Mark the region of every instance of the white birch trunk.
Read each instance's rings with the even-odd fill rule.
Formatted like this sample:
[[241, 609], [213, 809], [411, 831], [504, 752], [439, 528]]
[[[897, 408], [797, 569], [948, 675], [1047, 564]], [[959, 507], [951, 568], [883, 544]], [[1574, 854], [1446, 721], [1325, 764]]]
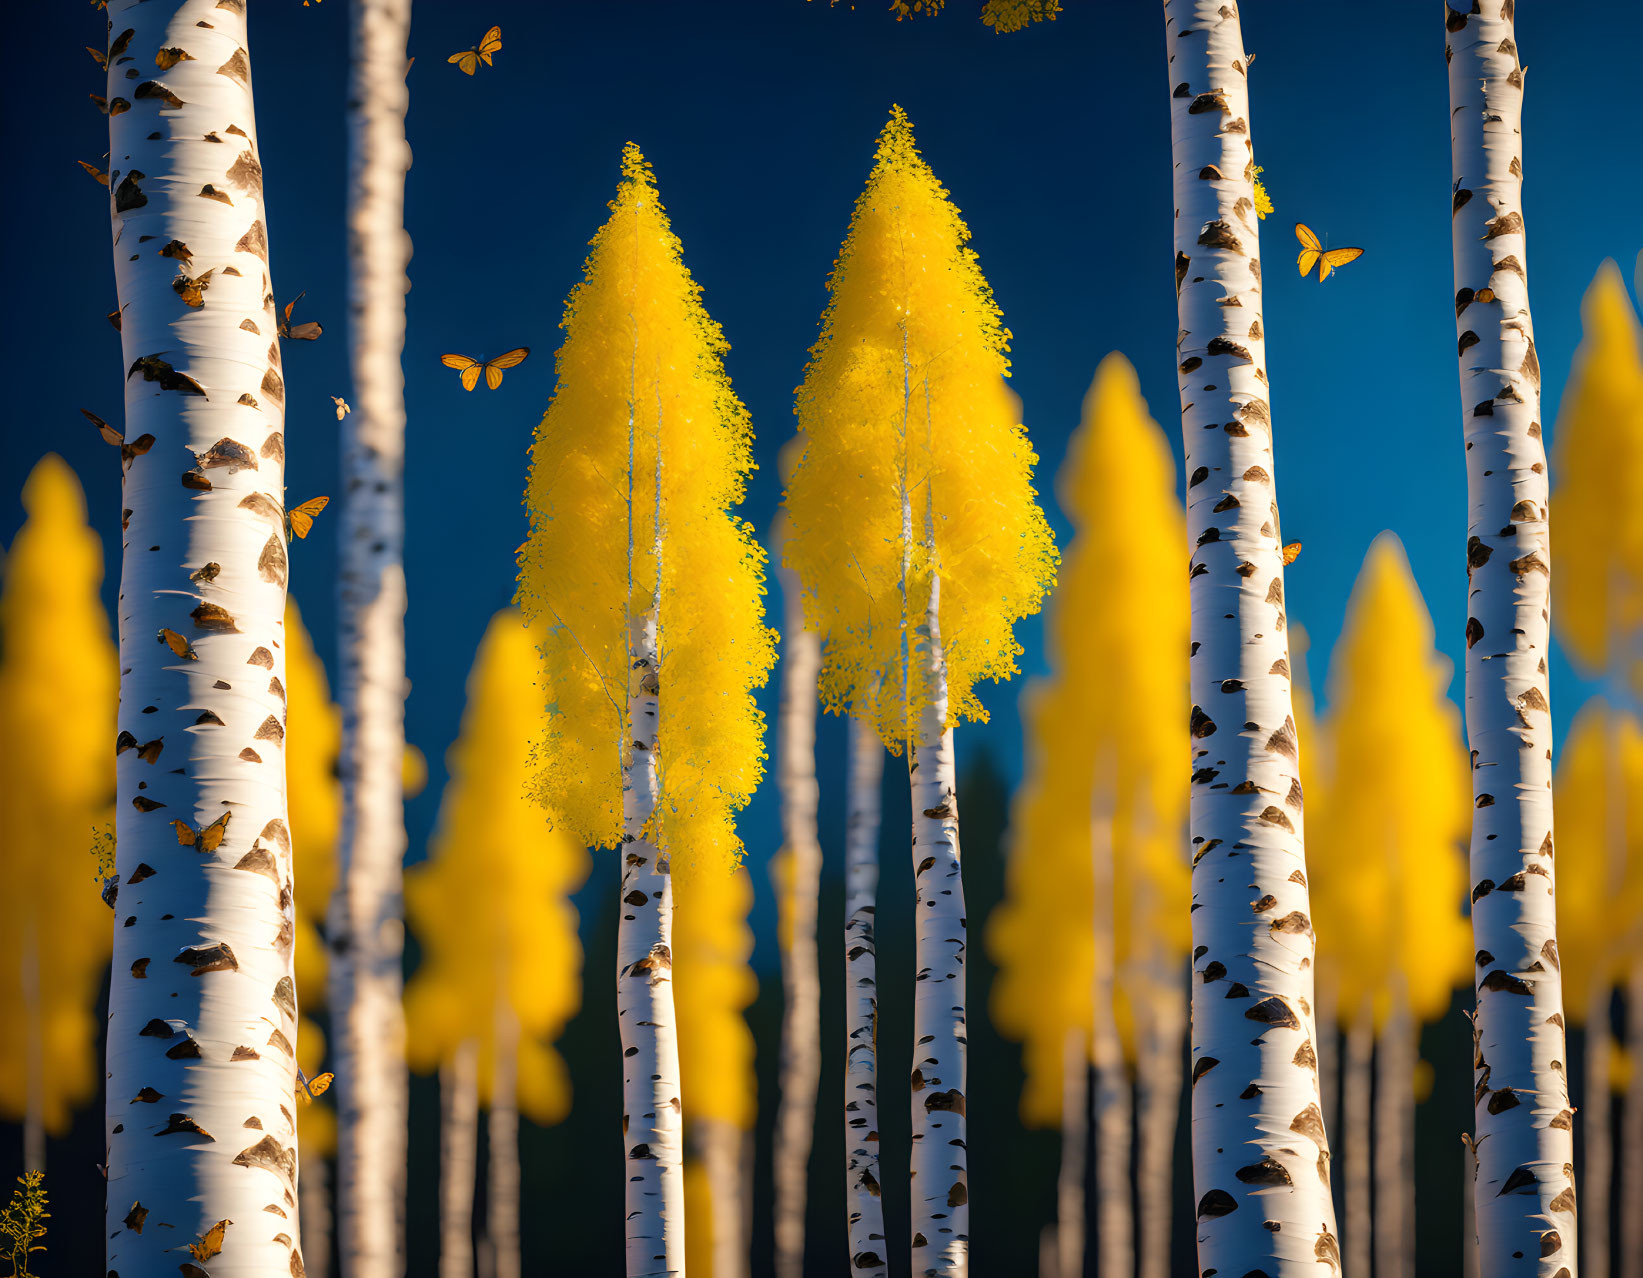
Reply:
[[521, 1278], [520, 1222], [520, 1171], [517, 1096], [518, 1025], [511, 1009], [499, 999], [496, 1021], [491, 1098], [488, 1120], [488, 1183], [486, 1230], [494, 1278]]
[[669, 857], [646, 836], [660, 790], [656, 754], [661, 677], [657, 617], [653, 611], [632, 625], [628, 700], [631, 743], [623, 764], [624, 814], [624, 864], [618, 944], [618, 1010], [624, 1057], [624, 1156], [626, 1164], [626, 1271], [629, 1278], [685, 1273], [681, 1090], [671, 961], [673, 900]]
[[1085, 1258], [1087, 1206], [1085, 1171], [1089, 1122], [1090, 1063], [1086, 1037], [1080, 1030], [1069, 1030], [1063, 1052], [1060, 1160], [1057, 1183], [1057, 1210], [1053, 1234], [1055, 1242], [1055, 1269], [1057, 1273], [1082, 1278]]
[[743, 1152], [745, 1134], [732, 1123], [719, 1119], [693, 1119], [691, 1140], [708, 1184], [709, 1194], [711, 1238], [710, 1256], [711, 1278], [748, 1278], [749, 1256], [745, 1245], [748, 1208]]
[[439, 1182], [440, 1222], [439, 1278], [474, 1278], [473, 1214], [477, 1168], [478, 1120], [478, 1043], [470, 1038], [459, 1045], [450, 1061], [440, 1069], [441, 1122]]
[[1577, 1275], [1573, 1145], [1553, 892], [1552, 733], [1547, 684], [1550, 565], [1547, 482], [1540, 416], [1540, 373], [1530, 316], [1521, 200], [1523, 75], [1514, 38], [1511, 0], [1489, 0], [1488, 13], [1445, 10], [1454, 186], [1452, 228], [1460, 384], [1468, 479], [1468, 602], [1465, 717], [1473, 763], [1474, 815], [1470, 861], [1476, 969], [1475, 1148], [1479, 1165], [1475, 1194], [1481, 1271], [1491, 1277]]
[[329, 1278], [330, 1271], [332, 1215], [330, 1201], [330, 1167], [326, 1157], [304, 1158], [300, 1169], [299, 1198], [303, 1228], [304, 1259], [307, 1278]]
[[1117, 957], [1115, 944], [1113, 802], [1107, 780], [1110, 775], [1110, 761], [1104, 756], [1097, 764], [1091, 812], [1094, 952], [1092, 1002], [1092, 1048], [1095, 1088], [1094, 1114], [1095, 1184], [1097, 1195], [1097, 1272], [1104, 1278], [1129, 1278], [1134, 1272], [1134, 1231], [1130, 1166], [1133, 1105], [1116, 1022]]
[[1608, 1278], [1610, 1271], [1610, 1221], [1609, 1204], [1613, 1175], [1612, 1115], [1609, 1081], [1613, 1043], [1610, 1015], [1612, 990], [1607, 981], [1599, 977], [1588, 994], [1586, 1010], [1586, 1068], [1584, 1104], [1581, 1108], [1584, 1155], [1581, 1165], [1583, 1207], [1580, 1216], [1583, 1270], [1594, 1278]]
[[1643, 1274], [1643, 1198], [1643, 958], [1631, 964], [1626, 987], [1626, 1045], [1632, 1065], [1623, 1105], [1621, 1133], [1621, 1173], [1622, 1201], [1629, 1206], [1621, 1215], [1620, 1274]]
[[1039, 1255], [1038, 1272], [1039, 1278], [1060, 1278], [1057, 1229], [1054, 1223], [1041, 1228], [1039, 1239]]
[[961, 868], [953, 731], [947, 724], [946, 666], [940, 637], [940, 573], [932, 566], [928, 605], [912, 640], [930, 694], [918, 718], [916, 739], [908, 743], [916, 898], [916, 972], [911, 1112], [912, 1273], [930, 1278], [964, 1278], [968, 1271], [969, 1216], [966, 1165], [966, 1022], [965, 973], [966, 923]]
[[1280, 537], [1261, 311], [1261, 282], [1245, 53], [1237, 9], [1218, 0], [1165, 0], [1174, 164], [1179, 383], [1186, 458], [1191, 607], [1193, 926], [1193, 1156], [1199, 1269], [1228, 1274], [1336, 1275], [1339, 1259], [1329, 1181], [1329, 1152], [1320, 1109], [1312, 1008], [1314, 941], [1306, 881], [1298, 750], [1291, 700]]
[[1170, 1278], [1173, 1207], [1174, 1149], [1179, 1116], [1184, 1034], [1186, 1030], [1186, 998], [1176, 964], [1156, 962], [1146, 1007], [1141, 1010], [1140, 1066], [1137, 1081], [1139, 1140], [1136, 1181], [1138, 1202], [1139, 1278]]
[[292, 866], [286, 817], [283, 617], [288, 567], [284, 523], [284, 404], [243, 4], [216, 0], [112, 0], [107, 92], [110, 104], [110, 191], [125, 378], [124, 546], [119, 613], [122, 679], [117, 766], [118, 888], [107, 1044], [107, 1270], [133, 1278], [177, 1273], [179, 1248], [228, 1220], [213, 1275], [301, 1274], [296, 1179]]
[[1415, 1166], [1413, 1158], [1413, 1074], [1416, 1056], [1415, 1028], [1406, 999], [1400, 989], [1378, 1045], [1374, 1132], [1374, 1216], [1375, 1278], [1414, 1278], [1409, 1245], [1415, 1226]]
[[[781, 1039], [779, 1100], [773, 1145], [775, 1264], [777, 1278], [803, 1278], [808, 1170], [812, 1146], [820, 1068], [820, 983], [816, 923], [822, 856], [817, 829], [819, 794], [815, 763], [817, 683], [821, 660], [819, 635], [804, 628], [802, 588], [796, 574], [782, 566], [778, 571], [784, 596], [784, 655], [778, 725], [778, 785], [781, 802], [783, 849], [773, 866], [781, 918], [781, 964], [784, 1000]], [[785, 515], [780, 516], [772, 557], [780, 563], [787, 532]]]
[[1373, 1232], [1371, 1205], [1371, 1163], [1372, 1069], [1374, 1044], [1373, 1023], [1367, 1007], [1363, 1007], [1349, 1024], [1346, 1034], [1343, 1061], [1341, 1094], [1344, 1230], [1344, 1275], [1369, 1275]]
[[404, 180], [410, 161], [404, 125], [408, 101], [405, 74], [411, 0], [352, 0], [351, 17], [349, 208], [351, 412], [340, 425], [344, 493], [339, 508], [339, 694], [343, 723], [339, 771], [343, 788], [337, 884], [328, 921], [329, 985], [338, 1097], [338, 1226], [347, 1278], [397, 1278], [404, 1270], [404, 1193], [408, 1103], [401, 999], [403, 948], [402, 866], [405, 849], [402, 785], [405, 680], [402, 474], [405, 418], [401, 362], [410, 246], [403, 222]]
[[879, 1155], [877, 1060], [876, 901], [879, 877], [878, 846], [881, 817], [881, 787], [885, 749], [874, 728], [853, 717], [849, 724], [850, 777], [846, 850], [845, 952], [845, 1008], [847, 1048], [844, 1083], [847, 1223], [851, 1269], [858, 1274], [887, 1278], [889, 1270], [885, 1240]]

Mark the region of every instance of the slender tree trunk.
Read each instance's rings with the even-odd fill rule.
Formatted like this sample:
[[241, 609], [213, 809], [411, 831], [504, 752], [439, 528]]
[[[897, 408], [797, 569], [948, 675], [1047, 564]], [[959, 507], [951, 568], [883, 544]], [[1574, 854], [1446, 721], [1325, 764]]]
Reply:
[[1415, 1176], [1413, 1172], [1412, 1084], [1416, 1053], [1414, 1025], [1406, 998], [1400, 988], [1380, 1038], [1377, 1056], [1378, 1075], [1376, 1087], [1374, 1131], [1374, 1186], [1375, 1278], [1414, 1278], [1407, 1243], [1415, 1228]]
[[1097, 764], [1091, 816], [1094, 951], [1092, 1009], [1095, 1098], [1094, 1112], [1095, 1180], [1097, 1195], [1097, 1269], [1102, 1278], [1129, 1278], [1134, 1272], [1134, 1228], [1131, 1169], [1133, 1104], [1116, 1021], [1117, 954], [1115, 941], [1114, 802], [1106, 779], [1110, 774], [1110, 762], [1104, 757]]
[[1371, 1117], [1372, 1066], [1374, 1043], [1372, 1018], [1367, 1007], [1360, 1008], [1348, 1025], [1345, 1040], [1341, 1092], [1342, 1114], [1344, 1237], [1343, 1275], [1369, 1275], [1372, 1237], [1371, 1188]]
[[1632, 1066], [1623, 1104], [1621, 1166], [1622, 1201], [1630, 1205], [1621, 1215], [1621, 1274], [1643, 1274], [1643, 1210], [1636, 1205], [1643, 1203], [1643, 958], [1631, 964], [1626, 987], [1626, 1044]]
[[847, 1051], [844, 1077], [847, 1217], [851, 1269], [860, 1274], [888, 1278], [879, 1162], [877, 1067], [876, 900], [879, 876], [878, 845], [881, 817], [881, 786], [885, 748], [873, 727], [853, 717], [849, 725], [850, 780], [846, 850], [845, 1001]]
[[1087, 1210], [1085, 1174], [1089, 1124], [1090, 1065], [1087, 1035], [1077, 1029], [1068, 1031], [1063, 1055], [1060, 1159], [1057, 1184], [1057, 1211], [1053, 1234], [1055, 1242], [1055, 1273], [1080, 1278], [1084, 1271]]
[[25, 1099], [23, 1156], [23, 1170], [44, 1172], [46, 1168], [46, 1136], [44, 1124], [44, 1021], [41, 1008], [38, 935], [35, 918], [31, 915], [25, 920], [21, 959], [21, 982], [26, 1026]]
[[[819, 635], [804, 628], [802, 589], [796, 573], [780, 567], [785, 619], [785, 644], [778, 725], [778, 775], [784, 846], [772, 866], [780, 912], [781, 961], [784, 998], [781, 1042], [780, 1091], [773, 1150], [775, 1199], [775, 1265], [778, 1278], [803, 1278], [808, 1170], [813, 1138], [820, 1067], [820, 982], [816, 936], [816, 916], [822, 857], [817, 828], [819, 793], [815, 765], [815, 732], [820, 651]], [[781, 515], [773, 555], [779, 563], [786, 536], [786, 517]]]
[[1337, 1130], [1339, 1120], [1340, 1027], [1338, 989], [1332, 980], [1318, 984], [1315, 1002], [1316, 1020], [1316, 1049], [1319, 1059], [1320, 1105], [1327, 1130]]
[[710, 1278], [747, 1278], [749, 1257], [746, 1246], [747, 1190], [743, 1157], [744, 1133], [732, 1123], [719, 1119], [693, 1119], [689, 1139], [695, 1160], [699, 1162], [708, 1192]]
[[1137, 1095], [1139, 1114], [1139, 1139], [1137, 1177], [1139, 1236], [1139, 1278], [1170, 1278], [1174, 1194], [1173, 1190], [1174, 1150], [1180, 1107], [1183, 1043], [1186, 1027], [1186, 997], [1176, 964], [1162, 961], [1153, 964], [1153, 977], [1146, 1006], [1142, 1011]]
[[404, 76], [411, 0], [352, 0], [351, 21], [349, 204], [350, 334], [353, 410], [339, 426], [344, 482], [339, 539], [340, 704], [344, 723], [339, 768], [343, 789], [337, 885], [328, 920], [329, 996], [336, 1053], [338, 1128], [338, 1220], [343, 1266], [349, 1278], [397, 1278], [404, 1270], [404, 1198], [408, 1102], [401, 1000], [403, 949], [402, 865], [406, 843], [403, 818], [404, 695], [403, 453], [405, 416], [401, 362], [410, 246], [403, 222], [404, 179], [411, 160], [404, 127], [408, 95]]
[[294, 1109], [293, 879], [285, 801], [283, 619], [288, 568], [284, 527], [284, 403], [243, 6], [219, 7], [215, 0], [111, 0], [109, 74], [111, 198], [126, 394], [126, 461], [121, 592], [116, 915], [107, 1043], [107, 1270], [138, 1276], [176, 1273], [180, 1247], [228, 1220], [214, 1273], [300, 1272]]
[[618, 1009], [623, 1049], [624, 1089], [624, 1151], [626, 1163], [626, 1271], [629, 1278], [685, 1273], [681, 1095], [676, 1018], [672, 988], [672, 885], [668, 855], [651, 840], [647, 829], [660, 792], [656, 750], [661, 677], [657, 618], [654, 611], [636, 620], [630, 640], [629, 721], [632, 745], [623, 766], [625, 855], [618, 943]]
[[1468, 1137], [1463, 1137], [1463, 1177], [1461, 1242], [1462, 1246], [1462, 1278], [1479, 1278], [1478, 1263], [1478, 1248], [1476, 1235], [1473, 1187], [1476, 1177], [1476, 1161]]
[[940, 573], [931, 566], [928, 604], [912, 640], [929, 693], [918, 719], [916, 740], [909, 742], [908, 757], [913, 817], [913, 851], [916, 889], [916, 970], [912, 1088], [912, 1273], [930, 1278], [962, 1278], [968, 1271], [969, 1216], [966, 1165], [966, 1019], [965, 978], [966, 923], [961, 868], [953, 731], [947, 724], [946, 666], [940, 634]]
[[305, 1278], [329, 1278], [330, 1270], [332, 1231], [332, 1216], [330, 1200], [330, 1166], [328, 1160], [322, 1156], [303, 1160], [299, 1180], [299, 1197], [303, 1226]]
[[1165, 0], [1173, 140], [1179, 380], [1188, 482], [1191, 611], [1193, 932], [1196, 957], [1192, 1001], [1192, 1131], [1199, 1269], [1240, 1276], [1252, 1271], [1333, 1274], [1338, 1258], [1312, 1019], [1314, 941], [1306, 882], [1296, 730], [1292, 714], [1281, 551], [1264, 346], [1246, 59], [1237, 9], [1216, 0]]
[[474, 1278], [473, 1212], [477, 1169], [478, 1123], [478, 1043], [472, 1039], [462, 1042], [440, 1072], [441, 1114], [440, 1165], [440, 1227], [439, 1278]]
[[1583, 1270], [1594, 1278], [1607, 1278], [1610, 1272], [1610, 1220], [1609, 1205], [1613, 1173], [1612, 1121], [1609, 1082], [1613, 1044], [1610, 1020], [1611, 988], [1605, 979], [1599, 976], [1588, 993], [1585, 1013], [1586, 1067], [1584, 1104], [1581, 1110], [1584, 1157], [1581, 1164], [1582, 1189], [1580, 1219]]
[[518, 1024], [511, 1008], [499, 998], [496, 1021], [491, 1100], [488, 1121], [488, 1182], [486, 1232], [490, 1247], [493, 1278], [521, 1278], [520, 1220], [520, 1171], [517, 1093]]
[[1550, 566], [1547, 482], [1540, 416], [1540, 373], [1529, 306], [1521, 200], [1523, 79], [1509, 4], [1489, 4], [1490, 13], [1446, 11], [1454, 186], [1452, 229], [1461, 397], [1468, 479], [1468, 603], [1465, 713], [1476, 809], [1471, 840], [1472, 922], [1476, 951], [1475, 1148], [1479, 1164], [1475, 1195], [1481, 1271], [1491, 1278], [1577, 1276], [1572, 1138], [1553, 891], [1552, 731], [1547, 689]]

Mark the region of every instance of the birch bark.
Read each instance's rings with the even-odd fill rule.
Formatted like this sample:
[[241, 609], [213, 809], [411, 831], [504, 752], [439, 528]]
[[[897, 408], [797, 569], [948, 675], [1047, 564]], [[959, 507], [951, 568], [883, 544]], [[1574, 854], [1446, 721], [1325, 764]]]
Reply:
[[966, 926], [960, 856], [953, 730], [947, 726], [947, 682], [940, 628], [940, 576], [932, 565], [928, 604], [911, 641], [929, 692], [918, 718], [916, 741], [909, 742], [908, 757], [913, 817], [916, 972], [912, 1085], [912, 1273], [930, 1278], [962, 1278], [968, 1271], [968, 1197], [966, 1167], [966, 1061], [965, 966]]
[[1475, 1221], [1475, 1205], [1473, 1190], [1477, 1170], [1476, 1161], [1468, 1138], [1463, 1138], [1463, 1196], [1461, 1240], [1462, 1244], [1462, 1278], [1479, 1278], [1478, 1263], [1478, 1250]]
[[[775, 1198], [775, 1257], [777, 1278], [803, 1278], [808, 1170], [813, 1138], [820, 1069], [820, 983], [816, 937], [816, 916], [822, 857], [817, 828], [819, 793], [815, 764], [817, 682], [821, 661], [819, 636], [804, 627], [802, 587], [796, 573], [784, 566], [777, 569], [784, 596], [785, 646], [778, 725], [778, 785], [781, 802], [783, 848], [773, 867], [780, 910], [781, 963], [784, 994], [780, 1067], [780, 1093], [773, 1147]], [[780, 565], [789, 521], [781, 512], [771, 557]]]
[[628, 701], [631, 744], [623, 763], [624, 865], [618, 944], [618, 1010], [624, 1057], [624, 1155], [626, 1162], [626, 1271], [629, 1278], [684, 1274], [684, 1224], [681, 1093], [672, 979], [672, 884], [668, 856], [650, 839], [648, 828], [659, 794], [656, 748], [661, 676], [657, 618], [654, 609], [631, 625]]
[[330, 1200], [330, 1165], [325, 1157], [304, 1159], [300, 1171], [298, 1196], [303, 1227], [305, 1278], [329, 1278], [332, 1243], [332, 1216]]
[[845, 1000], [847, 1054], [845, 1060], [844, 1096], [847, 1220], [851, 1269], [861, 1274], [884, 1278], [888, 1275], [878, 1151], [876, 934], [876, 900], [879, 876], [878, 850], [884, 746], [872, 726], [852, 717], [849, 724], [850, 777], [846, 849]]
[[747, 1278], [749, 1257], [745, 1245], [745, 1225], [748, 1213], [742, 1154], [744, 1135], [733, 1123], [718, 1119], [693, 1119], [692, 1139], [696, 1144], [709, 1188], [711, 1233], [711, 1278]]
[[1362, 1275], [1370, 1273], [1372, 1234], [1371, 1195], [1372, 1191], [1371, 1162], [1372, 1069], [1374, 1044], [1372, 1018], [1365, 1007], [1348, 1024], [1343, 1057], [1341, 1100], [1343, 1159], [1344, 1253], [1343, 1274]]
[[1114, 901], [1115, 879], [1113, 834], [1114, 804], [1110, 788], [1111, 764], [1105, 756], [1098, 763], [1091, 810], [1093, 904], [1092, 933], [1095, 941], [1092, 1034], [1094, 1077], [1095, 1184], [1097, 1193], [1097, 1272], [1107, 1278], [1134, 1273], [1134, 1229], [1130, 1167], [1133, 1106], [1116, 1023], [1115, 997], [1117, 966]]
[[1511, 0], [1489, 0], [1489, 13], [1445, 11], [1454, 187], [1452, 229], [1460, 383], [1468, 481], [1468, 602], [1465, 717], [1472, 757], [1475, 812], [1471, 844], [1472, 922], [1476, 949], [1475, 1196], [1481, 1272], [1494, 1277], [1577, 1275], [1572, 1118], [1563, 1066], [1566, 1056], [1554, 907], [1552, 737], [1546, 671], [1550, 569], [1545, 453], [1539, 416], [1540, 378], [1528, 297], [1521, 195], [1523, 74], [1515, 45]]
[[520, 1166], [518, 1140], [517, 1071], [519, 1026], [512, 1010], [499, 997], [494, 1044], [493, 1072], [488, 1127], [489, 1165], [486, 1230], [494, 1278], [521, 1278], [520, 1229]]
[[1585, 1149], [1581, 1167], [1584, 1208], [1581, 1214], [1582, 1264], [1588, 1273], [1602, 1278], [1610, 1273], [1609, 1237], [1610, 1231], [1609, 1203], [1613, 1176], [1612, 1115], [1609, 1082], [1613, 1042], [1610, 1020], [1611, 991], [1605, 979], [1599, 976], [1590, 992], [1585, 1012], [1586, 1068], [1584, 1104], [1581, 1111]]
[[1320, 1111], [1312, 1012], [1314, 943], [1306, 878], [1296, 732], [1292, 714], [1280, 539], [1261, 310], [1260, 268], [1245, 54], [1237, 10], [1217, 0], [1165, 0], [1173, 134], [1179, 381], [1186, 458], [1191, 605], [1193, 924], [1193, 1156], [1199, 1268], [1229, 1274], [1335, 1275], [1339, 1259], [1329, 1184], [1329, 1150]]
[[296, 1186], [292, 869], [285, 803], [283, 382], [281, 377], [243, 6], [207, 0], [113, 0], [109, 8], [108, 99], [126, 106], [109, 116], [113, 234], [127, 395], [120, 633], [122, 679], [118, 742], [117, 895], [107, 1046], [107, 1268], [128, 1277], [176, 1273], [178, 1248], [228, 1220], [214, 1273], [301, 1273]]
[[339, 771], [343, 787], [337, 883], [328, 920], [329, 996], [336, 1055], [338, 1223], [343, 1264], [350, 1278], [395, 1278], [403, 1271], [407, 1096], [402, 1004], [403, 910], [404, 611], [402, 478], [405, 416], [401, 362], [410, 246], [403, 222], [404, 179], [411, 160], [404, 132], [408, 93], [404, 79], [411, 0], [352, 0], [351, 16], [349, 204], [350, 322], [353, 410], [339, 426], [344, 483], [339, 540], [340, 702], [343, 724]]
[[1086, 1240], [1087, 1201], [1085, 1178], [1089, 1123], [1090, 1069], [1086, 1037], [1080, 1030], [1070, 1030], [1066, 1036], [1062, 1068], [1061, 1145], [1057, 1184], [1057, 1210], [1053, 1233], [1055, 1244], [1055, 1273], [1080, 1278], [1084, 1271]]
[[1394, 995], [1394, 1005], [1378, 1044], [1374, 1131], [1374, 1216], [1375, 1278], [1413, 1278], [1412, 1259], [1407, 1246], [1415, 1226], [1412, 1102], [1413, 1074], [1416, 1060], [1415, 1027], [1405, 995], [1399, 990]]
[[477, 1043], [470, 1039], [459, 1045], [451, 1060], [440, 1069], [441, 1117], [439, 1278], [474, 1278], [473, 1213], [478, 1141]]
[[1137, 1090], [1139, 1141], [1137, 1160], [1137, 1180], [1139, 1252], [1139, 1278], [1170, 1278], [1173, 1213], [1174, 1148], [1179, 1115], [1187, 999], [1174, 964], [1160, 962], [1155, 965], [1146, 1005], [1142, 1011]]

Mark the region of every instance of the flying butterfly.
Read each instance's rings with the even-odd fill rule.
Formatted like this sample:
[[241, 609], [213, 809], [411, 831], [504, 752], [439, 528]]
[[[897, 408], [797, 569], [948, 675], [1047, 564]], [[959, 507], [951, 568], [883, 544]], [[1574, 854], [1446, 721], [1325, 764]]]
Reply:
[[216, 820], [202, 830], [196, 831], [185, 821], [178, 819], [171, 822], [176, 832], [179, 847], [194, 847], [202, 853], [215, 852], [222, 842], [232, 815], [232, 811], [224, 813]]
[[113, 446], [122, 446], [125, 442], [122, 434], [99, 416], [85, 409], [80, 409], [81, 413], [97, 428], [104, 441]]
[[528, 346], [511, 350], [489, 360], [481, 361], [459, 354], [446, 354], [441, 356], [441, 362], [447, 367], [458, 370], [463, 388], [470, 392], [475, 390], [482, 370], [489, 389], [496, 389], [502, 384], [503, 370], [514, 367], [523, 362], [530, 352]]
[[1316, 234], [1305, 224], [1295, 223], [1295, 233], [1303, 248], [1297, 258], [1299, 270], [1302, 276], [1308, 275], [1315, 263], [1320, 264], [1318, 278], [1320, 282], [1328, 278], [1332, 271], [1360, 257], [1365, 250], [1356, 246], [1325, 250]]
[[301, 1103], [305, 1105], [326, 1092], [336, 1077], [333, 1072], [323, 1073], [310, 1080], [299, 1067], [297, 1067], [298, 1085], [296, 1094]]
[[306, 538], [313, 525], [314, 519], [328, 506], [329, 496], [321, 496], [309, 500], [296, 507], [289, 509], [286, 514], [288, 541]]
[[332, 397], [335, 408], [335, 414], [338, 421], [343, 420], [346, 415], [351, 411], [350, 407], [342, 397]]
[[279, 336], [291, 340], [316, 340], [323, 332], [322, 326], [317, 322], [310, 321], [293, 326], [290, 322], [295, 305], [305, 296], [305, 290], [285, 306], [283, 316], [277, 323]]
[[107, 187], [109, 183], [108, 174], [88, 162], [82, 161], [76, 161], [84, 171], [103, 186]]
[[447, 59], [448, 63], [456, 63], [465, 75], [473, 76], [481, 62], [488, 66], [492, 66], [492, 55], [499, 51], [502, 46], [499, 26], [493, 26], [485, 34], [480, 43], [470, 50], [451, 55]]
[[1281, 552], [1283, 565], [1287, 566], [1295, 562], [1302, 550], [1302, 542], [1295, 542], [1284, 545]]

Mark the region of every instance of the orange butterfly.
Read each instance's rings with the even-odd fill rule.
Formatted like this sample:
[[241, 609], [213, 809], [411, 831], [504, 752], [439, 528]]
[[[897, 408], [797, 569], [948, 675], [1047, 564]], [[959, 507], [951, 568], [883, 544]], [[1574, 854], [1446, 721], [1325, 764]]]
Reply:
[[215, 852], [221, 844], [232, 816], [232, 812], [225, 812], [216, 820], [202, 830], [197, 832], [185, 821], [179, 819], [171, 822], [176, 832], [179, 846], [196, 848], [203, 853]]
[[278, 335], [289, 340], [316, 340], [323, 332], [322, 326], [317, 322], [310, 321], [293, 326], [290, 322], [292, 313], [297, 302], [305, 296], [305, 290], [285, 306], [283, 317], [277, 320]]
[[448, 63], [458, 64], [463, 73], [470, 76], [474, 75], [481, 61], [488, 66], [492, 66], [492, 55], [501, 49], [500, 26], [493, 26], [485, 34], [480, 43], [470, 50], [451, 55], [447, 59]]
[[1303, 223], [1295, 223], [1295, 233], [1303, 248], [1297, 258], [1300, 272], [1303, 276], [1308, 275], [1314, 264], [1319, 264], [1319, 282], [1328, 278], [1332, 270], [1357, 259], [1365, 252], [1362, 248], [1352, 247], [1325, 250], [1316, 234]]
[[198, 656], [189, 640], [174, 630], [162, 627], [158, 630], [157, 639], [168, 646], [175, 655], [181, 658], [189, 660], [198, 660]]
[[1285, 566], [1292, 564], [1298, 557], [1302, 550], [1302, 542], [1288, 543], [1282, 547], [1282, 561]]
[[109, 183], [108, 174], [94, 166], [84, 161], [76, 161], [84, 171], [103, 186], [107, 187]]
[[221, 1219], [200, 1237], [198, 1242], [187, 1244], [189, 1250], [195, 1260], [200, 1261], [210, 1260], [221, 1253], [227, 1226], [233, 1222], [226, 1219]]
[[316, 517], [328, 506], [329, 496], [319, 496], [287, 511], [286, 517], [288, 540], [306, 538]]
[[304, 1105], [308, 1104], [328, 1090], [335, 1077], [334, 1072], [326, 1072], [309, 1080], [299, 1066], [297, 1070], [298, 1081], [297, 1096]]
[[459, 354], [446, 354], [441, 356], [441, 361], [445, 366], [459, 371], [463, 388], [470, 392], [476, 388], [482, 370], [489, 389], [497, 389], [503, 381], [503, 370], [514, 367], [523, 362], [530, 352], [530, 347], [520, 347], [486, 361], [481, 361]]

